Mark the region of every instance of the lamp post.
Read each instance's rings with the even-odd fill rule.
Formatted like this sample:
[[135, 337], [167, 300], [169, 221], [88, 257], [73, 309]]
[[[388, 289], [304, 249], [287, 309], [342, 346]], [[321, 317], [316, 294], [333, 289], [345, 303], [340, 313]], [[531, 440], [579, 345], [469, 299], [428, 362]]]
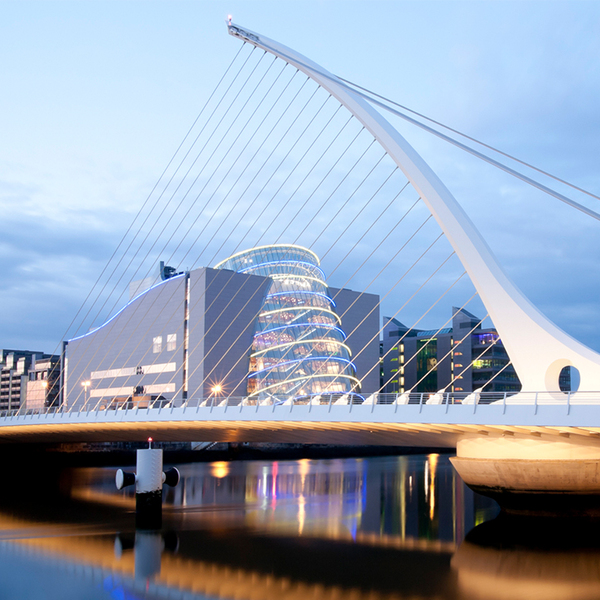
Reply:
[[40, 411], [47, 407], [48, 391], [48, 382], [47, 380], [43, 380], [41, 384], [43, 391], [43, 396], [42, 403], [40, 409]]
[[211, 389], [211, 395], [213, 396], [211, 399], [211, 405], [214, 405], [214, 397], [219, 395], [218, 394], [221, 392], [222, 388], [220, 384], [215, 384]]
[[91, 381], [87, 380], [80, 383], [84, 387], [85, 395], [85, 405], [87, 405], [88, 399], [88, 390], [91, 384]]

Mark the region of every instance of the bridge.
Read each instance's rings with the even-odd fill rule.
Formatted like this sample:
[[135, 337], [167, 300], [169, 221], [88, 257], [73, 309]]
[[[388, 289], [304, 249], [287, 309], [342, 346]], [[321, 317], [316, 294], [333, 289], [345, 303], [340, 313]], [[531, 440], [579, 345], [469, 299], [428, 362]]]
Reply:
[[[131, 284], [132, 301], [100, 326], [68, 340], [63, 356], [61, 406], [10, 411], [0, 418], [0, 442], [16, 442], [172, 440], [315, 442], [457, 448], [454, 465], [469, 485], [488, 494], [582, 495], [600, 500], [600, 355], [563, 332], [536, 309], [506, 276], [482, 236], [436, 174], [379, 111], [397, 112], [393, 107], [279, 43], [229, 22], [229, 33], [252, 49], [238, 72], [246, 100], [217, 143], [215, 131], [241, 96], [237, 91], [228, 105], [226, 88], [198, 136], [210, 154], [200, 169], [194, 159], [186, 173], [199, 169], [176, 211], [196, 184], [202, 186], [197, 198], [208, 196], [200, 214], [207, 222], [224, 212], [229, 219], [215, 225], [205, 249], [216, 239], [215, 258], [230, 243], [234, 253], [211, 269], [161, 271], [159, 284], [147, 277]], [[380, 326], [367, 333], [382, 300], [370, 293], [328, 288], [315, 251], [295, 244], [324, 221], [321, 233], [307, 246], [317, 246], [334, 232], [352, 267], [359, 262], [360, 244], [389, 207], [398, 206], [407, 188], [419, 197], [397, 222], [403, 224], [419, 201], [428, 209], [428, 216], [410, 232], [395, 256], [433, 219], [442, 233], [411, 259], [381, 297], [390, 295], [442, 236], [452, 249], [406, 303], [456, 256], [499, 333], [522, 387], [519, 393], [458, 392], [459, 373], [455, 373], [450, 384], [433, 392], [417, 392], [416, 387], [388, 395], [378, 384]], [[375, 217], [351, 248], [346, 247], [349, 229], [369, 206], [368, 202], [354, 215], [348, 202], [358, 194], [374, 198], [384, 188], [388, 208], [373, 210]], [[600, 214], [504, 166], [506, 172], [598, 220]], [[294, 215], [287, 223], [277, 223], [279, 193], [289, 180], [299, 185], [285, 194]], [[280, 140], [269, 147], [266, 140], [286, 126], [299, 128], [295, 141], [282, 150]], [[566, 367], [576, 370], [580, 382], [570, 391], [562, 391], [558, 380]], [[335, 207], [331, 222], [320, 210], [341, 188], [346, 199]], [[376, 146], [383, 152], [363, 172], [356, 166]], [[297, 191], [320, 171], [327, 171], [313, 191]], [[253, 249], [238, 251], [255, 226], [259, 237]], [[164, 249], [185, 226], [193, 203], [172, 231]], [[235, 239], [224, 233], [254, 218], [252, 225]], [[261, 179], [272, 156], [281, 156], [269, 177]], [[313, 166], [298, 168], [311, 150], [318, 153]], [[308, 117], [302, 112], [321, 93], [323, 98]], [[348, 116], [333, 134], [326, 129], [344, 113]], [[302, 138], [318, 122], [321, 131], [312, 141]], [[299, 72], [305, 76], [291, 97], [286, 96]], [[353, 145], [365, 131], [371, 136], [358, 152]], [[462, 278], [462, 273], [431, 305], [439, 303]], [[175, 170], [158, 200], [181, 174]], [[337, 103], [330, 114], [322, 112], [332, 97]], [[335, 185], [326, 179], [338, 170], [343, 173]], [[289, 229], [293, 244], [278, 243]], [[196, 243], [206, 235], [206, 224], [197, 231]], [[250, 62], [255, 48], [263, 53], [256, 63]], [[314, 86], [312, 95], [303, 96], [307, 82]], [[261, 138], [263, 127], [271, 118], [271, 129]], [[348, 277], [350, 282], [366, 263], [368, 258]], [[266, 67], [259, 66], [266, 55], [273, 59]], [[352, 221], [333, 222], [351, 213]], [[366, 288], [386, 277], [374, 276]], [[220, 120], [211, 131], [211, 115]], [[286, 169], [288, 157], [294, 157], [294, 166]], [[298, 103], [294, 117], [286, 111]], [[270, 94], [276, 97], [272, 106], [266, 104]], [[270, 224], [260, 220], [273, 212]], [[358, 122], [356, 133], [345, 128]], [[352, 156], [347, 168], [339, 161]], [[274, 243], [260, 245], [266, 235]], [[334, 159], [324, 157], [334, 147]], [[242, 108], [251, 114], [244, 122]], [[242, 189], [234, 202], [237, 183]], [[434, 360], [427, 374], [438, 368]], [[391, 170], [379, 173], [385, 163]]]

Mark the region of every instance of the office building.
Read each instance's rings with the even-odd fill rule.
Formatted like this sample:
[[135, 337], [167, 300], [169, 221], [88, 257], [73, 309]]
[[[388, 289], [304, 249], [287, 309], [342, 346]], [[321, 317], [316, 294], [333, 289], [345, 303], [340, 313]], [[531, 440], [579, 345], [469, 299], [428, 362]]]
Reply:
[[452, 391], [457, 392], [470, 392], [476, 390], [495, 392], [515, 392], [520, 390], [520, 383], [497, 331], [493, 328], [482, 328], [480, 319], [464, 309], [453, 308], [451, 326], [428, 330], [407, 327], [395, 319], [384, 318], [383, 339], [381, 347], [382, 355], [381, 384], [382, 391], [387, 393]]
[[[30, 383], [32, 383], [31, 390], [32, 397], [36, 406], [49, 406], [48, 401], [55, 402], [59, 389], [58, 383], [59, 375], [59, 357], [40, 352], [19, 350], [0, 349], [0, 411], [11, 410], [17, 410], [26, 405], [29, 409]], [[37, 383], [30, 382], [30, 372], [32, 366], [34, 370]]]

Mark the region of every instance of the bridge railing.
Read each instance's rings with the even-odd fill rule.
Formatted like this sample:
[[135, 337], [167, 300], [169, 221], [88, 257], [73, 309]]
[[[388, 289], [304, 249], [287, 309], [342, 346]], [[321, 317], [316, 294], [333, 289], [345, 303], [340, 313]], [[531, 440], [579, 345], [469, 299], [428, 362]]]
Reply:
[[45, 415], [97, 415], [110, 413], [133, 414], [141, 416], [145, 413], [194, 412], [200, 416], [216, 409], [241, 412], [258, 411], [260, 407], [270, 406], [275, 411], [280, 411], [279, 407], [287, 407], [291, 413], [296, 406], [308, 406], [309, 413], [315, 407], [336, 407], [336, 414], [340, 414], [340, 407], [346, 407], [350, 413], [355, 406], [370, 407], [370, 412], [376, 412], [379, 406], [395, 405], [395, 412], [401, 415], [401, 405], [417, 405], [422, 408], [429, 405], [442, 405], [448, 411], [457, 406], [471, 406], [474, 413], [483, 406], [493, 406], [530, 405], [535, 413], [540, 405], [564, 405], [568, 415], [571, 405], [600, 405], [600, 392], [439, 392], [376, 393], [367, 395], [353, 394], [325, 394], [292, 398], [215, 396], [168, 400], [162, 398], [154, 400], [130, 398], [126, 399], [104, 398], [91, 398], [83, 403], [29, 409], [25, 403], [18, 409], [0, 411], [0, 421], [24, 417], [39, 418]]

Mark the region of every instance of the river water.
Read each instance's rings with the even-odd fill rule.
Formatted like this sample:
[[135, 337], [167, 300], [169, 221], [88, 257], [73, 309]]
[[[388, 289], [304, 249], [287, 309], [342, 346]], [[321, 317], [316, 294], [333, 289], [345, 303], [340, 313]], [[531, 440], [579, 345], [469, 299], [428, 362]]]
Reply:
[[454, 472], [446, 455], [433, 454], [390, 457], [276, 461], [235, 461], [179, 465], [183, 481], [175, 488], [165, 488], [163, 526], [161, 531], [136, 531], [134, 525], [134, 499], [129, 489], [118, 493], [114, 485], [114, 468], [77, 469], [48, 474], [34, 473], [16, 490], [5, 484], [0, 505], [0, 599], [5, 600], [160, 599], [312, 600], [475, 599], [600, 599], [600, 529], [596, 522], [563, 522], [532, 519], [511, 520], [499, 515], [495, 503], [470, 491]]

